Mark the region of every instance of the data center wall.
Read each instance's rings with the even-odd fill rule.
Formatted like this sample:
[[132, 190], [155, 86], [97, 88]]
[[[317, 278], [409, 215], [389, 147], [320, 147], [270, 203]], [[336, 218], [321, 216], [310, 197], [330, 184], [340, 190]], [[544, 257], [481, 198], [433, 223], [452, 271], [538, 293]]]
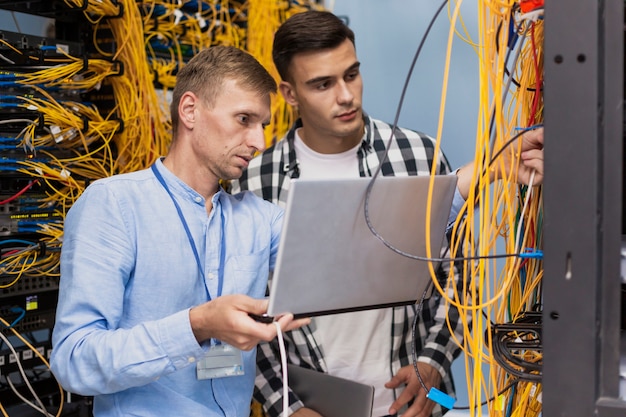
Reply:
[[[310, 8], [323, 8], [318, 1], [272, 2], [258, 0], [245, 2], [196, 1], [72, 0], [12, 1], [0, 0], [0, 338], [0, 408], [21, 407], [25, 401], [19, 396], [33, 384], [32, 396], [44, 398], [44, 404], [56, 407], [50, 413], [62, 415], [70, 412], [63, 390], [57, 385], [47, 366], [60, 279], [60, 253], [63, 237], [63, 221], [68, 210], [89, 184], [101, 178], [145, 168], [166, 152], [170, 139], [169, 99], [177, 72], [198, 50], [218, 44], [227, 44], [247, 50], [269, 68], [271, 61], [269, 42], [277, 25], [291, 14]], [[280, 99], [273, 103], [274, 120], [266, 132], [268, 143], [285, 131], [292, 119], [292, 113]]]

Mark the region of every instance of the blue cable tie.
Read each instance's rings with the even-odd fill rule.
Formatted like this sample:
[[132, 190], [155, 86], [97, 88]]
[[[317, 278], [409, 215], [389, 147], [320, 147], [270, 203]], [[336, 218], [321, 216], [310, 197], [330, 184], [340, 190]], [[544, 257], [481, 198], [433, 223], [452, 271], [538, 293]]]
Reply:
[[525, 258], [542, 259], [543, 257], [543, 252], [542, 250], [528, 249], [526, 251], [518, 254], [519, 258]]
[[431, 387], [427, 395], [427, 398], [435, 402], [448, 409], [453, 409], [454, 404], [456, 400], [452, 397], [445, 393], [433, 387]]
[[538, 128], [543, 127], [543, 124], [536, 124], [526, 127], [518, 126], [514, 127], [514, 130], [520, 131], [521, 130], [525, 130], [525, 131], [529, 130], [533, 130]]

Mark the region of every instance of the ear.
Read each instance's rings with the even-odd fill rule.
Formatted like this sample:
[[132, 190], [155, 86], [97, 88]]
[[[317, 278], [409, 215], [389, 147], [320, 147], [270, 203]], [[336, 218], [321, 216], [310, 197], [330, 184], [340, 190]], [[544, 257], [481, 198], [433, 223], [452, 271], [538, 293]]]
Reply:
[[290, 83], [285, 81], [281, 81], [278, 87], [280, 91], [286, 102], [292, 106], [296, 107], [298, 104], [296, 91], [295, 90]]
[[199, 99], [194, 93], [188, 91], [181, 96], [178, 108], [179, 118], [179, 122], [189, 129], [192, 129], [195, 123], [196, 117], [196, 112]]

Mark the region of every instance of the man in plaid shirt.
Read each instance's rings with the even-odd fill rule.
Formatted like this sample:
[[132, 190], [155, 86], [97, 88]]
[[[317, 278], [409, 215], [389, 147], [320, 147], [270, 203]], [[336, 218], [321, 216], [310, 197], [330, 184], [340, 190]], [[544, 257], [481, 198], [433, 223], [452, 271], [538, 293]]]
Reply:
[[[434, 162], [435, 140], [422, 133], [405, 129], [397, 129], [389, 146], [388, 156], [384, 156], [391, 133], [391, 125], [370, 117], [361, 109], [362, 83], [354, 42], [354, 33], [337, 17], [326, 11], [308, 11], [291, 16], [279, 29], [274, 37], [273, 58], [282, 80], [279, 88], [288, 103], [297, 108], [300, 116], [285, 137], [252, 161], [239, 180], [232, 183], [232, 192], [250, 190], [270, 201], [285, 207], [291, 178], [370, 177], [381, 165], [381, 176], [430, 175], [433, 162], [438, 174], [450, 174], [450, 166], [442, 152]], [[288, 362], [375, 386], [373, 417], [392, 415], [402, 411], [404, 416], [437, 416], [447, 411], [427, 398], [414, 370], [412, 358], [412, 328], [416, 305], [313, 317], [311, 324], [284, 335]], [[454, 387], [450, 367], [460, 351], [456, 341], [463, 342], [463, 330], [457, 309], [446, 305], [437, 291], [424, 303], [415, 330], [415, 345], [419, 374], [427, 387], [436, 387], [453, 397]], [[281, 366], [278, 342], [260, 344], [257, 354], [257, 376], [254, 396], [270, 417], [280, 417], [283, 407]], [[450, 220], [454, 220], [469, 191], [473, 169], [471, 164], [457, 171], [458, 187]], [[532, 143], [528, 165], [519, 169], [520, 180], [533, 169], [542, 170], [540, 143], [542, 135]], [[305, 407], [294, 393], [289, 392], [289, 412], [298, 417], [319, 416], [316, 412]], [[447, 280], [449, 263], [443, 262], [438, 271], [439, 280]]]

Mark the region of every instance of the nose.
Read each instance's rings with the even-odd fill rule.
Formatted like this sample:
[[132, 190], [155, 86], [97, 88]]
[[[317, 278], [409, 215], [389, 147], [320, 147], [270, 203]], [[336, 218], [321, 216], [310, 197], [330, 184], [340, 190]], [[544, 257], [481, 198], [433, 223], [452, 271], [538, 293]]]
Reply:
[[354, 98], [354, 95], [346, 82], [343, 80], [337, 83], [337, 102], [340, 104], [348, 104], [352, 102]]
[[258, 152], [262, 152], [266, 149], [266, 145], [264, 125], [259, 123], [253, 127], [249, 133], [248, 138], [248, 146], [253, 147]]

